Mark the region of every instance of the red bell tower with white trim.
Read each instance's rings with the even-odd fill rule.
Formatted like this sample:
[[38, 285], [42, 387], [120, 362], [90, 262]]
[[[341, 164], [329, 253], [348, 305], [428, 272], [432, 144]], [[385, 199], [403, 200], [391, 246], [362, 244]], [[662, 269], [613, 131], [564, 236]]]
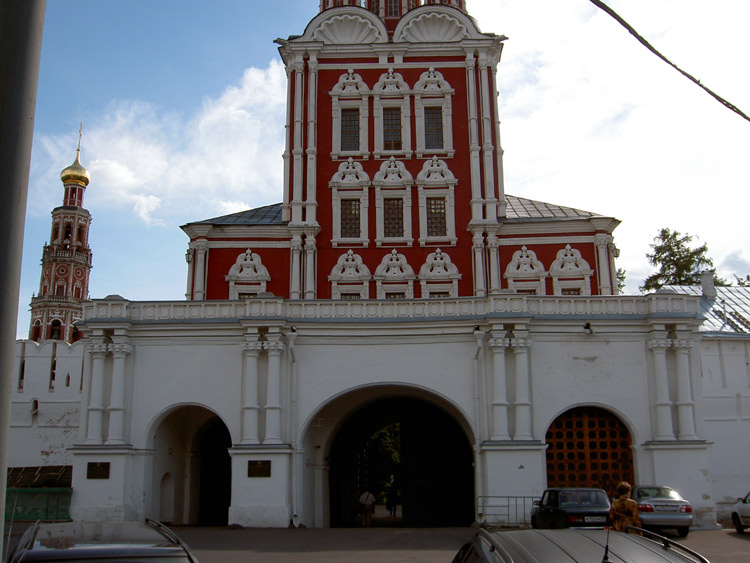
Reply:
[[83, 206], [84, 192], [90, 180], [89, 172], [80, 164], [80, 137], [75, 161], [61, 172], [61, 180], [64, 186], [63, 204], [52, 211], [52, 224], [50, 242], [44, 246], [42, 260], [42, 271], [38, 296], [31, 298], [31, 322], [29, 339], [34, 341], [59, 340], [71, 343], [79, 339], [80, 335], [73, 324], [81, 318], [83, 302], [88, 300], [89, 277], [92, 264], [92, 254], [88, 243], [91, 215]]

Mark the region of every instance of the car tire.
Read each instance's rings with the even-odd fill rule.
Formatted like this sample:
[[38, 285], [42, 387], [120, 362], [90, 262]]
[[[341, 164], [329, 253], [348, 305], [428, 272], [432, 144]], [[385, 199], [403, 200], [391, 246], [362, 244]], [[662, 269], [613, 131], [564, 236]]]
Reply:
[[738, 515], [739, 514], [733, 513], [732, 516], [732, 522], [738, 534], [744, 534], [745, 528], [742, 523]]
[[688, 536], [689, 531], [689, 527], [685, 526], [681, 527], [678, 527], [677, 530], [679, 537], [684, 538]]

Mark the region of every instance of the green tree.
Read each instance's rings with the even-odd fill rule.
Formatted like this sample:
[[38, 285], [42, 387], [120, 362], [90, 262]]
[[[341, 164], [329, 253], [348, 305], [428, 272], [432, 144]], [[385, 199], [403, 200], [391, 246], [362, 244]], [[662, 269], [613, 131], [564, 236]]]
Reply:
[[699, 285], [702, 271], [709, 271], [713, 273], [715, 285], [727, 285], [725, 280], [718, 278], [712, 260], [708, 255], [708, 249], [705, 243], [695, 248], [691, 247], [691, 242], [695, 237], [662, 227], [651, 246], [652, 252], [646, 255], [650, 264], [659, 270], [647, 277], [641, 289], [646, 291], [657, 290], [666, 285]]
[[626, 270], [623, 268], [618, 268], [616, 272], [616, 281], [619, 295], [623, 293], [626, 285]]
[[735, 275], [735, 282], [738, 286], [743, 287], [750, 287], [750, 273], [743, 278], [739, 277], [740, 276]]

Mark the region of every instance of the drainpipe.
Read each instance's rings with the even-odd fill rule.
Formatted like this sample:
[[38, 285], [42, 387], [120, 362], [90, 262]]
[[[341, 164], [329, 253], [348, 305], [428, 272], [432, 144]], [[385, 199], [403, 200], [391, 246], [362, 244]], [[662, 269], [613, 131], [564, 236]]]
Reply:
[[477, 499], [482, 496], [485, 490], [483, 464], [484, 459], [481, 453], [480, 446], [483, 440], [483, 421], [480, 388], [482, 381], [480, 366], [480, 356], [483, 350], [485, 333], [476, 326], [474, 330], [474, 334], [476, 341], [476, 348], [473, 359], [473, 367], [475, 379], [475, 390], [474, 395], [476, 419], [476, 432], [474, 448], [475, 470], [475, 521], [479, 522], [478, 505]]
[[298, 511], [298, 482], [297, 473], [299, 469], [298, 459], [301, 457], [297, 451], [297, 439], [296, 416], [297, 403], [296, 376], [296, 360], [294, 350], [294, 344], [297, 336], [295, 327], [291, 327], [290, 331], [286, 334], [290, 358], [290, 379], [289, 383], [290, 395], [289, 426], [291, 430], [291, 446], [292, 450], [290, 484], [291, 493], [292, 523], [295, 528], [299, 527], [300, 521]]

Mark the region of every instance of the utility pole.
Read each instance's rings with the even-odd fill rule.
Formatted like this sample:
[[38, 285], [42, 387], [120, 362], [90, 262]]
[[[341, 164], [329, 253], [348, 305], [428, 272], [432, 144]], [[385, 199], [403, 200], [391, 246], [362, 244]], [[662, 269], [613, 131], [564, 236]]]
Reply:
[[[0, 115], [0, 190], [3, 200], [0, 210], [0, 224], [2, 231], [0, 238], [0, 523], [4, 524], [12, 382], [11, 378], [17, 322], [22, 250], [37, 88], [46, 0], [0, 0]], [[4, 532], [0, 538], [0, 553], [3, 552]]]

